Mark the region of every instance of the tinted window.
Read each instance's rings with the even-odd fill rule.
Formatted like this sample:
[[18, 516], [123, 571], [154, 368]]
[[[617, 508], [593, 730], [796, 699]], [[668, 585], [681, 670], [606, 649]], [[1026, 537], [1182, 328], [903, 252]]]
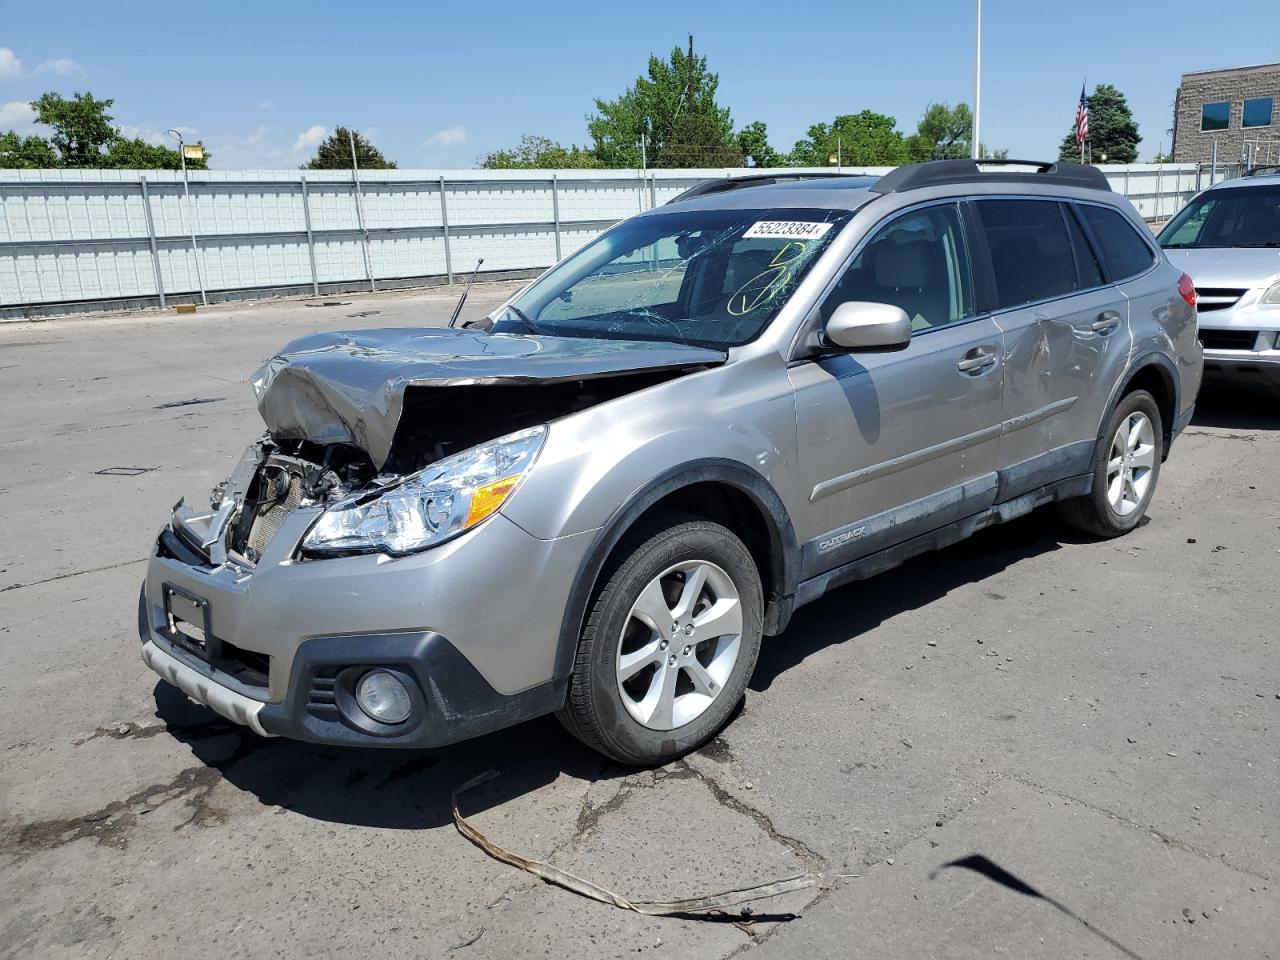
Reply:
[[1058, 202], [1027, 200], [981, 200], [976, 203], [989, 247], [996, 284], [998, 308], [1003, 308], [1062, 295], [1076, 290], [1075, 264], [1065, 223]]
[[1173, 218], [1159, 236], [1159, 241], [1163, 247], [1280, 247], [1280, 186], [1265, 185], [1211, 190], [1198, 197]]
[[856, 257], [823, 303], [821, 311], [824, 322], [840, 304], [849, 301], [868, 301], [892, 304], [901, 307], [911, 319], [914, 331], [962, 320], [973, 313], [970, 270], [957, 210], [953, 204], [930, 207], [904, 215], [882, 227]]
[[1083, 204], [1077, 206], [1092, 231], [1105, 267], [1110, 279], [1119, 280], [1131, 277], [1146, 270], [1152, 265], [1154, 258], [1153, 253], [1128, 220], [1118, 212], [1108, 208]]
[[1272, 125], [1273, 103], [1273, 97], [1246, 99], [1243, 105], [1243, 127], [1264, 127]]
[[1100, 286], [1104, 283], [1103, 276], [1096, 258], [1074, 215], [1066, 208], [1066, 220], [1076, 261], [1078, 279], [1080, 288], [1088, 289]]
[[1224, 130], [1228, 128], [1230, 115], [1230, 104], [1226, 102], [1204, 103], [1202, 111], [1201, 131]]

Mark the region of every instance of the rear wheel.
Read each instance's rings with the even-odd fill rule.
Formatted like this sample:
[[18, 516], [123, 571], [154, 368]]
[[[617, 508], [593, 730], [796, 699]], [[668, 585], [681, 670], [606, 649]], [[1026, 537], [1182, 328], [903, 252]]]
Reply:
[[1136, 527], [1145, 514], [1155, 490], [1163, 454], [1163, 429], [1159, 409], [1152, 395], [1143, 389], [1125, 395], [1110, 417], [1096, 450], [1093, 463], [1093, 489], [1087, 495], [1063, 502], [1058, 506], [1062, 515], [1072, 527], [1096, 536], [1109, 538], [1124, 534]]
[[567, 703], [558, 715], [564, 727], [586, 744], [623, 764], [648, 765], [670, 761], [709, 740], [723, 725], [743, 695], [755, 665], [761, 640], [762, 586], [754, 561], [744, 544], [729, 529], [707, 521], [671, 517], [630, 534], [619, 547], [604, 584], [591, 609], [581, 639]]

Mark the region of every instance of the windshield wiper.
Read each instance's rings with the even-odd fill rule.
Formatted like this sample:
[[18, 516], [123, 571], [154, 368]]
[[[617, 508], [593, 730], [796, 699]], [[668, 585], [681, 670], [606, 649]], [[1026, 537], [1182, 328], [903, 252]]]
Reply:
[[536, 335], [554, 335], [553, 331], [535, 324], [522, 310], [512, 304], [508, 304], [504, 309], [514, 314], [521, 325], [526, 328], [526, 332]]
[[1265, 242], [1249, 243], [1244, 243], [1236, 244], [1235, 246], [1243, 248], [1273, 248], [1280, 247], [1280, 241], [1263, 241]]

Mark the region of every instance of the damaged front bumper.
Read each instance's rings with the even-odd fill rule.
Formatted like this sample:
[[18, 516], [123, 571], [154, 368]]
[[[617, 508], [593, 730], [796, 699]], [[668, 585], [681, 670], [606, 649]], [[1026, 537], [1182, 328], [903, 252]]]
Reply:
[[[292, 511], [255, 565], [197, 548], [195, 539], [215, 527], [214, 516], [179, 511], [158, 537], [140, 599], [139, 626], [144, 660], [158, 675], [222, 715], [259, 733], [332, 744], [431, 747], [459, 741], [556, 710], [563, 702], [567, 680], [553, 676], [564, 603], [592, 532], [551, 540], [535, 539], [500, 513], [452, 541], [409, 557], [393, 558], [376, 554], [314, 560], [299, 559], [296, 547], [319, 512], [319, 507]], [[390, 671], [408, 689], [413, 710], [403, 723], [385, 724], [369, 719], [354, 700], [354, 690], [361, 677], [374, 667]]]

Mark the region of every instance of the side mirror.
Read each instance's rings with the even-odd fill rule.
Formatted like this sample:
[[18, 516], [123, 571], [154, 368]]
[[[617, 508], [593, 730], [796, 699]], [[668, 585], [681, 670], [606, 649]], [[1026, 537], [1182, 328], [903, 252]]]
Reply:
[[825, 326], [825, 336], [831, 344], [848, 349], [901, 349], [908, 345], [912, 336], [911, 322], [905, 311], [900, 307], [888, 304], [873, 302], [849, 301], [838, 306]]

